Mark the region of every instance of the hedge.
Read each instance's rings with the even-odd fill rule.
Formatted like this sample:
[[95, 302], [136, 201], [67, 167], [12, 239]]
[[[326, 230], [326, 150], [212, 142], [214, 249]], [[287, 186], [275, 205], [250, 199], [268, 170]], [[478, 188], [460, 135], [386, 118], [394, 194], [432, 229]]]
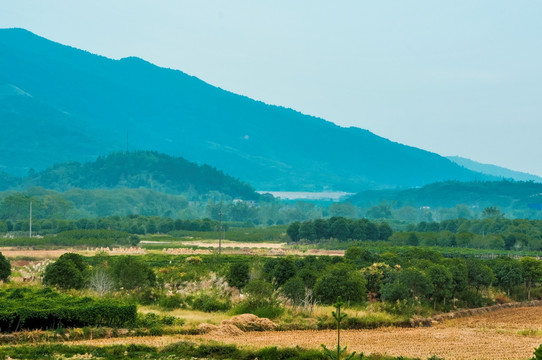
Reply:
[[56, 292], [49, 288], [9, 288], [0, 291], [0, 332], [10, 332], [25, 329], [52, 329], [62, 327], [102, 326], [119, 327], [135, 324], [137, 311], [136, 306], [112, 299], [101, 299], [64, 294]]

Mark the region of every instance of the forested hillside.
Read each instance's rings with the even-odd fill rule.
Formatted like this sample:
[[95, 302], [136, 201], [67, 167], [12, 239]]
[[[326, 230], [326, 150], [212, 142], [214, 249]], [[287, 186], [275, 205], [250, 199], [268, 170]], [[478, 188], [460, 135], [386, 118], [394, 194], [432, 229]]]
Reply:
[[196, 197], [214, 192], [224, 194], [234, 198], [256, 200], [259, 196], [250, 185], [232, 177], [208, 165], [199, 165], [181, 158], [148, 151], [139, 151], [127, 153], [115, 153], [98, 158], [96, 161], [83, 163], [73, 162], [58, 164], [39, 172], [30, 172], [26, 177], [18, 179], [8, 176], [0, 177], [0, 190], [14, 189], [21, 190], [31, 187], [39, 187], [59, 191], [64, 191], [75, 188], [84, 189], [96, 189], [145, 188], [169, 194], [183, 194], [188, 196]]
[[396, 207], [408, 206], [417, 207], [440, 207], [451, 208], [458, 204], [463, 204], [482, 208], [490, 206], [497, 206], [503, 208], [530, 208], [537, 209], [542, 208], [542, 184], [530, 182], [499, 181], [501, 182], [470, 182], [466, 183], [456, 182], [443, 182], [431, 184], [418, 188], [401, 190], [365, 191], [352, 196], [349, 200], [354, 204], [360, 206], [367, 206], [376, 205], [384, 201], [391, 203]]
[[0, 36], [0, 114], [5, 129], [0, 134], [0, 169], [14, 175], [25, 175], [30, 169], [43, 170], [55, 162], [88, 161], [115, 151], [125, 150], [128, 142], [129, 149], [154, 150], [215, 166], [263, 190], [317, 190], [328, 189], [354, 192], [365, 189], [419, 186], [436, 181], [486, 179], [490, 178], [466, 169], [436, 154], [390, 141], [361, 128], [344, 128], [327, 121], [278, 106], [273, 106], [225, 91], [179, 71], [161, 68], [137, 58], [113, 60], [52, 42], [21, 29], [1, 29]]

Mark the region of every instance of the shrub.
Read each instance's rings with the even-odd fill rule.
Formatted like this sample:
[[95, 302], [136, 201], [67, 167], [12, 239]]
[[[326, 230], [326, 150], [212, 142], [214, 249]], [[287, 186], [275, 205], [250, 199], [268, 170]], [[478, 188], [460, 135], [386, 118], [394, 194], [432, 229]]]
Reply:
[[225, 311], [229, 310], [232, 306], [230, 298], [227, 296], [223, 296], [219, 294], [215, 293], [200, 293], [195, 295], [192, 301], [192, 309], [207, 312]]
[[174, 294], [176, 295], [166, 296], [162, 296], [159, 301], [159, 306], [164, 309], [167, 310], [171, 310], [179, 308], [186, 307], [186, 305], [182, 296], [178, 294]]
[[542, 360], [542, 344], [537, 348], [535, 348], [535, 350], [533, 354], [534, 356], [530, 359], [533, 360]]
[[156, 328], [165, 325], [165, 326], [180, 325], [184, 325], [184, 319], [178, 318], [174, 316], [169, 316], [165, 315], [163, 316], [153, 313], [148, 313], [144, 314], [138, 314], [137, 317], [136, 327], [152, 328]]
[[247, 296], [247, 298], [232, 309], [233, 314], [251, 313], [260, 317], [274, 318], [282, 314], [283, 310], [280, 306], [274, 294], [273, 287], [270, 283], [257, 279], [248, 283], [245, 288], [244, 291]]
[[0, 330], [5, 331], [13, 331], [21, 329], [42, 329], [63, 327], [110, 326], [117, 327], [134, 324], [136, 319], [136, 306], [118, 300], [108, 299], [100, 299], [63, 294], [54, 291], [49, 288], [40, 289], [26, 288], [10, 288], [0, 292]]
[[301, 303], [305, 297], [305, 286], [301, 278], [295, 277], [290, 279], [281, 287], [280, 292], [287, 298], [291, 301], [292, 305], [296, 306], [301, 304]]
[[138, 288], [142, 289], [154, 285], [156, 280], [156, 276], [148, 264], [138, 257], [134, 256], [121, 256], [113, 263], [113, 273], [118, 287], [130, 290]]
[[243, 289], [248, 282], [250, 278], [250, 268], [248, 263], [244, 262], [235, 263], [230, 266], [229, 271], [226, 278], [229, 285], [233, 287], [237, 287], [239, 289]]
[[0, 251], [0, 280], [4, 281], [4, 282], [8, 280], [8, 279], [11, 274], [11, 265], [9, 261], [4, 256]]
[[87, 265], [82, 256], [74, 253], [66, 253], [61, 255], [57, 261], [48, 265], [47, 264], [43, 281], [44, 284], [53, 286], [57, 286], [63, 289], [80, 289], [84, 287], [87, 274], [88, 265]]

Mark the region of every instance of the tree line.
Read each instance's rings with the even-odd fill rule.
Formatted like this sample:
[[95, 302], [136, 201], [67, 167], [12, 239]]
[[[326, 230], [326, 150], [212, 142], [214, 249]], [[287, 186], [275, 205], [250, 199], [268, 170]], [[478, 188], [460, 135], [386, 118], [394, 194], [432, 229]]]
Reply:
[[[72, 230], [95, 230], [100, 229], [115, 230], [133, 234], [147, 234], [166, 233], [176, 230], [201, 231], [215, 231], [218, 227], [218, 222], [207, 218], [205, 219], [187, 220], [150, 216], [131, 215], [122, 217], [116, 216], [93, 218], [85, 218], [74, 220], [46, 219], [35, 219], [32, 224], [32, 228], [33, 232], [43, 234], [54, 234]], [[29, 220], [26, 219], [13, 222], [9, 220], [4, 221], [0, 219], [0, 233], [4, 233], [10, 231], [29, 231]], [[227, 230], [227, 223], [225, 227]]]
[[340, 241], [357, 240], [380, 240], [387, 241], [393, 233], [391, 226], [385, 222], [376, 223], [364, 218], [356, 220], [342, 217], [333, 217], [329, 219], [322, 219], [310, 220], [302, 222], [294, 222], [289, 225], [287, 229], [287, 233], [293, 243], [303, 240], [311, 242], [334, 238]]

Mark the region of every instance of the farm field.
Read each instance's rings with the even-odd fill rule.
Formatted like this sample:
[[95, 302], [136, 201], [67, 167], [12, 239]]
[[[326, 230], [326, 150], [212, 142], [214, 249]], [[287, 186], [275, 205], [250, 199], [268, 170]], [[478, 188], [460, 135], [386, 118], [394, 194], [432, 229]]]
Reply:
[[[349, 350], [354, 350], [368, 355], [374, 353], [425, 359], [434, 355], [447, 360], [473, 359], [488, 360], [502, 359], [517, 360], [530, 359], [534, 350], [542, 341], [542, 311], [538, 306], [527, 308], [506, 309], [495, 312], [458, 319], [450, 320], [432, 327], [418, 328], [383, 328], [371, 330], [345, 330], [341, 332], [343, 345], [347, 345]], [[226, 336], [222, 334], [218, 337], [211, 334], [201, 335], [185, 335], [124, 338], [91, 340], [74, 342], [74, 344], [80, 344], [101, 346], [116, 344], [141, 344], [160, 347], [183, 340], [198, 342], [218, 341], [243, 347], [254, 347], [258, 348], [268, 346], [314, 348], [319, 348], [321, 343], [332, 347], [336, 342], [336, 332], [332, 330], [323, 331], [282, 331], [248, 332], [238, 336]]]

